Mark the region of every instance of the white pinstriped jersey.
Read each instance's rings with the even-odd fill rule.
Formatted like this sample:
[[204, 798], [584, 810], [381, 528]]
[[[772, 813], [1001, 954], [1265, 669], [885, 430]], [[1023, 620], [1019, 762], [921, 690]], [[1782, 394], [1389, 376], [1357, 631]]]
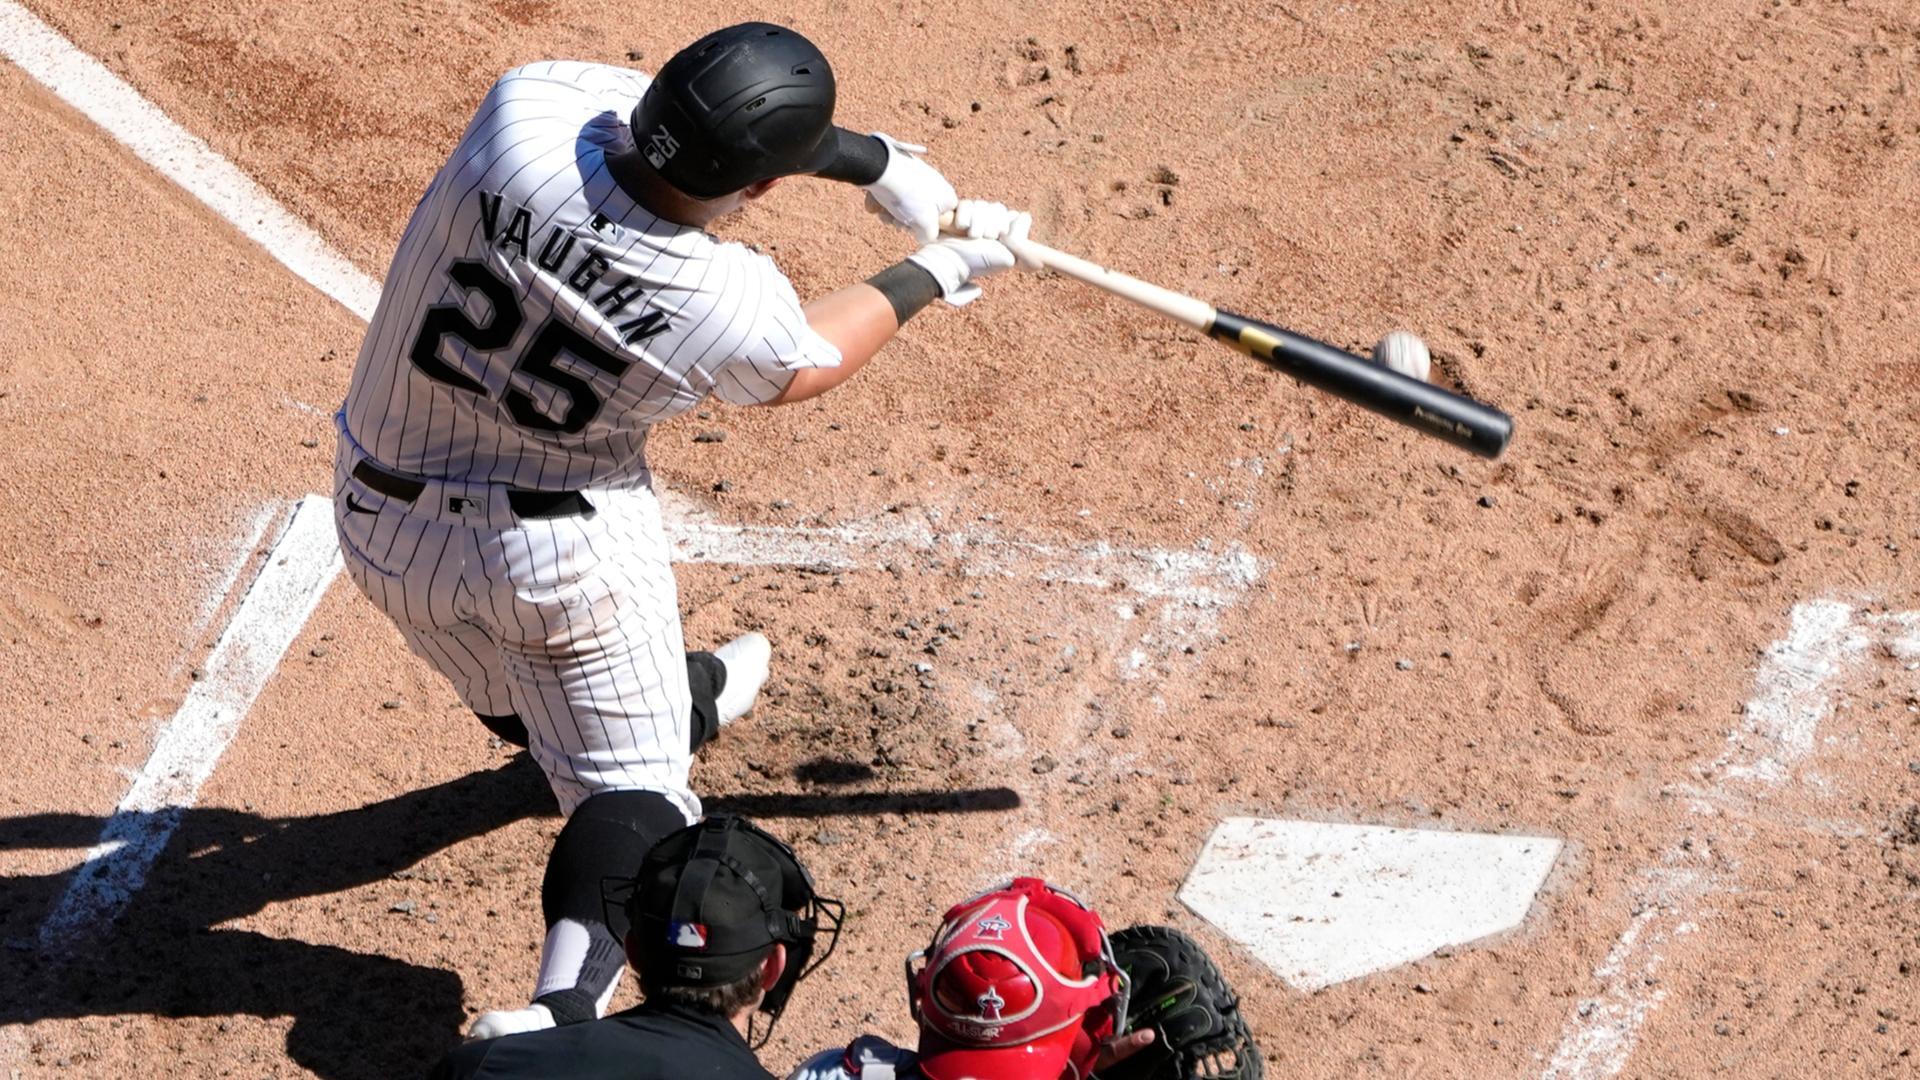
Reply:
[[359, 449], [389, 469], [422, 477], [497, 483], [541, 491], [648, 484], [644, 445], [649, 426], [694, 406], [710, 393], [736, 405], [766, 402], [782, 393], [796, 369], [839, 364], [839, 351], [808, 326], [793, 287], [769, 259], [693, 228], [665, 222], [634, 203], [609, 175], [604, 155], [632, 144], [627, 119], [650, 80], [641, 72], [560, 60], [517, 68], [498, 80], [410, 218], [369, 328], [337, 424]]

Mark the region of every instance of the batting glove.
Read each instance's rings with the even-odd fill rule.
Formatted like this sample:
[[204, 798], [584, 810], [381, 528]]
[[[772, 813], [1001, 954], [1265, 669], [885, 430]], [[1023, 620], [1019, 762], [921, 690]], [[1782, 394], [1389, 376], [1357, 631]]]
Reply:
[[973, 280], [1013, 267], [1016, 261], [1012, 252], [1001, 242], [993, 239], [947, 238], [924, 246], [908, 257], [908, 261], [928, 271], [942, 290], [943, 299], [955, 306], [963, 306], [978, 297], [981, 291]]
[[913, 234], [923, 243], [935, 242], [939, 234], [939, 220], [944, 213], [955, 209], [958, 200], [956, 190], [938, 171], [914, 155], [926, 153], [926, 147], [901, 142], [879, 132], [872, 134], [888, 147], [888, 162], [879, 180], [863, 188], [893, 223]]
[[955, 209], [952, 226], [954, 230], [969, 237], [1001, 240], [1015, 255], [1020, 269], [1032, 271], [1040, 269], [1040, 263], [1022, 256], [1022, 243], [1027, 240], [1032, 223], [1030, 214], [1013, 210], [1001, 203], [983, 200], [960, 200]]

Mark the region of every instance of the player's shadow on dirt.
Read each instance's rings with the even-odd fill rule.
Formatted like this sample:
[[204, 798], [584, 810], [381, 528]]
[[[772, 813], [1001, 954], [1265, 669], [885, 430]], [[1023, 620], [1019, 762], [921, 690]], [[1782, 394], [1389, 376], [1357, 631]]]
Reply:
[[734, 813], [756, 818], [801, 818], [887, 814], [923, 814], [1001, 812], [1017, 809], [1022, 803], [1017, 793], [1005, 787], [959, 791], [869, 792], [825, 795], [774, 793], [702, 797], [703, 807], [708, 813]]
[[804, 783], [827, 785], [846, 785], [872, 780], [878, 775], [871, 766], [851, 759], [820, 757], [798, 764], [793, 770], [794, 777]]
[[[286, 1052], [301, 1066], [331, 1080], [421, 1075], [457, 1040], [465, 1016], [459, 975], [382, 956], [224, 927], [275, 902], [354, 889], [416, 864], [439, 850], [528, 817], [553, 813], [552, 797], [540, 772], [523, 754], [507, 764], [349, 811], [284, 820], [212, 807], [187, 809], [127, 912], [59, 963], [38, 954], [35, 935], [68, 883], [69, 874], [0, 876], [0, 958], [9, 977], [0, 980], [0, 1027], [51, 1018], [133, 1015], [172, 1017], [292, 1017]], [[708, 808], [772, 817], [812, 817], [874, 813], [995, 811], [1019, 806], [1018, 795], [1006, 789], [949, 792], [736, 795], [707, 799]], [[105, 822], [98, 816], [48, 813], [0, 819], [0, 850], [85, 849], [97, 841]], [[233, 1047], [235, 1071], [270, 1071], [269, 1062], [247, 1068], [245, 1047]]]
[[[505, 765], [357, 809], [305, 818], [274, 819], [225, 809], [189, 808], [129, 908], [112, 926], [86, 939], [71, 958], [57, 964], [38, 955], [34, 935], [67, 884], [69, 874], [0, 878], [0, 931], [7, 941], [6, 964], [13, 976], [0, 985], [0, 1026], [45, 1018], [143, 1014], [171, 1017], [292, 1016], [286, 1051], [296, 1062], [326, 1078], [420, 1075], [451, 1043], [464, 1019], [461, 981], [456, 974], [375, 955], [221, 926], [275, 902], [353, 889], [415, 864], [435, 852], [529, 816], [554, 812], [542, 773], [522, 756]], [[43, 814], [0, 820], [0, 848], [85, 848], [96, 842], [105, 821], [89, 815]]]

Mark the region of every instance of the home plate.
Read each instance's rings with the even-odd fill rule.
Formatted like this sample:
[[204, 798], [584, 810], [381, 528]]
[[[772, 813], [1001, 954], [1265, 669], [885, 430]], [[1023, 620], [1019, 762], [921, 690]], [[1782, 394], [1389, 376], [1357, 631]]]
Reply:
[[1445, 947], [1461, 945], [1519, 925], [1563, 846], [1553, 838], [1408, 829], [1290, 820], [1228, 818], [1214, 830], [1178, 897], [1192, 910], [1245, 947], [1293, 987], [1309, 992], [1418, 959]]

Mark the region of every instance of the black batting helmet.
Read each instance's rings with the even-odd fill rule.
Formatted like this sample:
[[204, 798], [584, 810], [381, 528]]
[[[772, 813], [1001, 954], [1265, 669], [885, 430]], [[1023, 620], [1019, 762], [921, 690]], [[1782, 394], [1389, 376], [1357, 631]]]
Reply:
[[646, 160], [675, 188], [697, 198], [716, 198], [774, 177], [815, 172], [832, 161], [838, 149], [831, 122], [835, 101], [835, 79], [826, 58], [814, 44], [795, 30], [755, 21], [712, 32], [674, 55], [658, 72], [630, 118], [635, 139]]

